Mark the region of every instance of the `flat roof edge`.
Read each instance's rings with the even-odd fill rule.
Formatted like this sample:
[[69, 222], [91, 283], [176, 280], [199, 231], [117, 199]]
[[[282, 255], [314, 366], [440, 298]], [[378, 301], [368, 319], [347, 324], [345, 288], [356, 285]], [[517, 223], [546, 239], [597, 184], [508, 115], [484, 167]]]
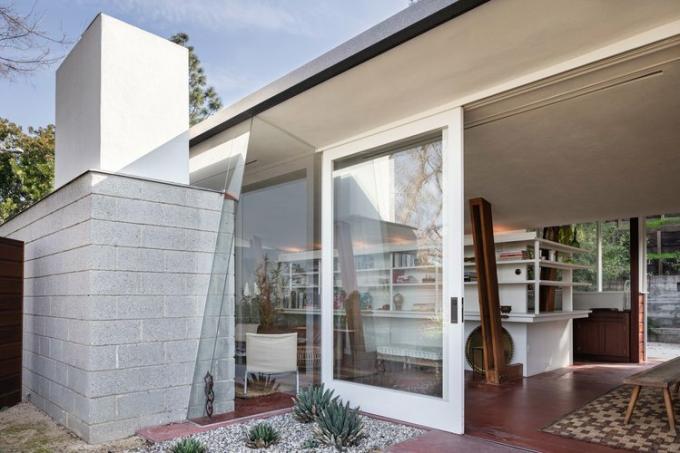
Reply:
[[[429, 3], [438, 9], [378, 39], [374, 42], [360, 48], [356, 51], [298, 81], [293, 80], [286, 86], [261, 101], [256, 101], [251, 105], [238, 109], [238, 103], [246, 102], [249, 96], [226, 109], [235, 108], [235, 112], [223, 120], [212, 117], [204, 121], [216, 123], [190, 139], [190, 146], [194, 146], [213, 136], [261, 113], [365, 62], [446, 22], [455, 18], [491, 0], [457, 0], [442, 7], [438, 6], [443, 2], [433, 1]], [[331, 59], [334, 52], [347, 52], [344, 46], [357, 38], [363, 37], [378, 28], [385, 26], [385, 22], [393, 20], [398, 21], [404, 21], [400, 16], [407, 9], [389, 18], [319, 57]], [[286, 84], [286, 79], [291, 78], [298, 72], [319, 63], [316, 59], [250, 95], [253, 96], [268, 89], [277, 84]], [[426, 0], [420, 0], [426, 5]]]

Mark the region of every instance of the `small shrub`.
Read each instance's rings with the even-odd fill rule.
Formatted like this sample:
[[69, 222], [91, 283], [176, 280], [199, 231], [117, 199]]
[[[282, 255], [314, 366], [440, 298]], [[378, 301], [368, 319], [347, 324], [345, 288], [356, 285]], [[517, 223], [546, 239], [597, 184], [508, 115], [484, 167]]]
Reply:
[[348, 447], [356, 445], [359, 441], [365, 437], [363, 422], [358, 412], [360, 408], [350, 409], [349, 402], [343, 406], [342, 403], [334, 400], [325, 408], [321, 411], [316, 420], [317, 424], [314, 428], [314, 432], [318, 441], [326, 445], [332, 446], [341, 451]]
[[318, 448], [320, 444], [319, 443], [315, 438], [308, 438], [303, 442], [302, 447], [304, 449], [314, 449]]
[[280, 436], [277, 430], [268, 423], [262, 422], [254, 426], [248, 431], [246, 444], [249, 448], [267, 448], [274, 444], [278, 443]]
[[179, 441], [173, 445], [170, 449], [170, 453], [205, 453], [208, 451], [205, 447], [201, 442], [196, 439], [190, 438], [186, 438]]
[[332, 402], [337, 402], [338, 396], [333, 397], [334, 391], [324, 388], [323, 384], [308, 387], [302, 390], [297, 396], [293, 398], [294, 403], [293, 416], [299, 421], [303, 423], [308, 423], [314, 421], [320, 412]]

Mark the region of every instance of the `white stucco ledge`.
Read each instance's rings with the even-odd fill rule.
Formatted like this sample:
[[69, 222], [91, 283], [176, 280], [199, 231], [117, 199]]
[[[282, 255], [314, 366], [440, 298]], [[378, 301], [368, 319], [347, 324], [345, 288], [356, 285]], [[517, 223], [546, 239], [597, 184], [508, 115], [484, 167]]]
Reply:
[[[502, 318], [502, 323], [510, 322], [511, 323], [536, 323], [560, 321], [572, 319], [587, 318], [591, 312], [590, 310], [576, 310], [572, 311], [560, 311], [541, 313], [537, 314], [533, 313], [511, 313], [507, 315], [507, 318]], [[466, 321], [480, 321], [480, 314], [477, 312], [465, 312], [464, 316]]]

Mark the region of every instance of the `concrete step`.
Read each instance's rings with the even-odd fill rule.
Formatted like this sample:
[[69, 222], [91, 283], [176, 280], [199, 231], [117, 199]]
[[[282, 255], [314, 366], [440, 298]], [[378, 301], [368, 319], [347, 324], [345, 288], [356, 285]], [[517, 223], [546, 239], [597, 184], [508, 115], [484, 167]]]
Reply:
[[649, 325], [653, 327], [664, 328], [676, 328], [680, 329], [680, 318], [664, 317], [655, 317], [649, 316], [648, 321]]
[[650, 328], [648, 331], [648, 340], [653, 342], [674, 343], [680, 343], [680, 328]]

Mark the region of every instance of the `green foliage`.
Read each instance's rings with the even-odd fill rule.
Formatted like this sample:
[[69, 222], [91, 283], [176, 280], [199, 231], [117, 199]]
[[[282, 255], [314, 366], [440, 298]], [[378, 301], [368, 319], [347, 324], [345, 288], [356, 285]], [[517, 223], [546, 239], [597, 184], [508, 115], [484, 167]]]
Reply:
[[294, 403], [293, 416], [299, 421], [303, 423], [308, 423], [314, 421], [323, 409], [324, 409], [332, 402], [337, 402], [338, 397], [334, 395], [333, 390], [325, 389], [323, 384], [319, 385], [315, 385], [302, 389], [298, 395], [293, 398]]
[[[603, 285], [605, 290], [622, 290], [625, 281], [630, 279], [630, 258], [629, 254], [630, 234], [627, 224], [619, 226], [618, 221], [602, 222], [603, 266]], [[573, 259], [575, 263], [588, 265], [591, 269], [575, 271], [574, 276], [575, 281], [591, 283], [590, 290], [596, 290], [597, 234], [597, 227], [595, 223], [579, 224], [577, 230], [577, 240], [580, 247], [592, 253], [576, 254]]]
[[319, 448], [320, 445], [318, 441], [314, 438], [308, 438], [303, 442], [302, 447], [304, 449], [315, 449]]
[[173, 445], [170, 449], [170, 453], [205, 453], [208, 451], [205, 447], [201, 442], [196, 439], [190, 438], [186, 438], [179, 441]]
[[43, 128], [29, 128], [27, 133], [23, 131], [21, 127], [4, 118], [0, 118], [0, 221], [4, 221], [9, 217], [21, 211], [46, 195], [52, 190], [54, 177], [54, 140], [55, 130], [53, 124]]
[[343, 406], [341, 402], [333, 400], [326, 408], [321, 411], [316, 420], [317, 424], [314, 428], [314, 432], [318, 441], [326, 445], [333, 446], [340, 451], [355, 445], [366, 436], [361, 418], [358, 412], [360, 408], [350, 409], [349, 402]]
[[262, 448], [267, 448], [274, 444], [278, 443], [280, 436], [279, 432], [269, 423], [263, 422], [254, 426], [248, 431], [246, 443], [248, 447], [261, 449]]
[[169, 38], [169, 40], [188, 49], [189, 57], [189, 84], [190, 106], [190, 124], [193, 125], [206, 118], [222, 107], [221, 100], [213, 87], [207, 85], [207, 77], [199, 59], [195, 53], [193, 46], [188, 46], [189, 36], [185, 33], [177, 33]]

